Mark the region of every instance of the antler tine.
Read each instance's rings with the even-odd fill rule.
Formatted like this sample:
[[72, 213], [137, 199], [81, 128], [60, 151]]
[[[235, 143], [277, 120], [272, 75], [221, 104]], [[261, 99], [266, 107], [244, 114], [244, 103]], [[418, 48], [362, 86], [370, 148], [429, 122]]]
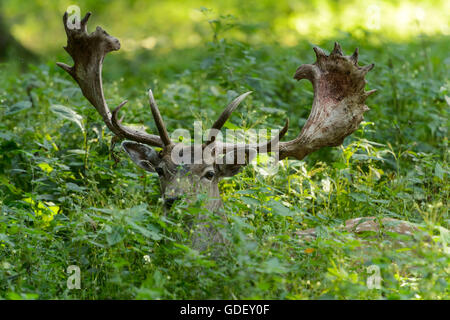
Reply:
[[339, 43], [337, 42], [335, 42], [333, 51], [330, 53], [333, 55], [341, 55], [342, 57], [343, 53], [342, 49]]
[[359, 50], [360, 49], [356, 48], [353, 54], [350, 59], [351, 59], [354, 64], [356, 65], [358, 64]]
[[92, 14], [91, 12], [87, 12], [85, 16], [80, 22], [81, 30], [86, 33], [87, 33], [87, 23], [89, 19]]
[[126, 138], [131, 140], [149, 145], [160, 147], [164, 147], [164, 144], [160, 141], [153, 139], [154, 138], [149, 139], [149, 135], [138, 130], [133, 129], [122, 125], [121, 123], [123, 119], [123, 116], [119, 121], [118, 116], [119, 112], [122, 108], [129, 100], [125, 100], [115, 108], [112, 112], [111, 121], [117, 132], [119, 133], [121, 137]]
[[278, 144], [283, 137], [284, 137], [288, 130], [289, 126], [289, 119], [286, 119], [285, 125], [275, 138], [274, 138], [266, 144], [264, 145], [258, 145], [257, 148], [257, 152], [264, 152], [264, 151], [268, 153], [273, 151], [274, 146], [278, 146]]
[[322, 59], [326, 57], [326, 54], [324, 50], [319, 47], [315, 46], [314, 48], [313, 46], [313, 49], [316, 55], [317, 60]]
[[214, 123], [211, 128], [210, 133], [207, 140], [203, 146], [203, 148], [204, 148], [210, 144], [215, 141], [216, 136], [226, 122], [228, 120], [232, 113], [248, 95], [249, 95], [254, 91], [249, 91], [234, 99], [224, 110], [219, 117]]
[[[221, 129], [231, 115], [232, 113], [240, 104], [246, 97], [252, 93], [252, 91], [248, 91], [234, 99], [224, 110], [219, 117], [214, 123], [211, 128], [212, 131], [217, 130], [221, 130]], [[213, 139], [216, 137], [211, 137], [207, 140]]]
[[246, 148], [251, 149], [255, 149], [259, 153], [268, 153], [274, 151], [276, 151], [275, 147], [277, 147], [281, 139], [284, 137], [288, 130], [289, 126], [289, 119], [286, 119], [285, 125], [279, 133], [267, 143], [258, 144], [253, 146], [251, 145], [247, 145]]
[[165, 146], [168, 146], [173, 144], [170, 138], [163, 120], [155, 100], [151, 88], [148, 92], [150, 105], [152, 114], [154, 118], [160, 137]]
[[[164, 143], [159, 136], [146, 133], [131, 129], [120, 125], [116, 118], [113, 123], [112, 115], [106, 102], [104, 95], [102, 83], [102, 64], [106, 54], [112, 51], [116, 51], [120, 49], [120, 43], [118, 39], [106, 33], [103, 29], [99, 27], [92, 33], [88, 35], [87, 28], [87, 24], [91, 14], [89, 11], [80, 22], [79, 28], [68, 24], [68, 13], [66, 12], [63, 16], [64, 27], [67, 35], [67, 46], [64, 48], [72, 58], [74, 62], [74, 66], [70, 66], [66, 64], [57, 62], [57, 65], [70, 74], [79, 86], [83, 94], [102, 117], [104, 122], [111, 131], [120, 138], [125, 138], [154, 146], [164, 147]], [[123, 102], [115, 111], [116, 114], [126, 102]]]
[[[258, 152], [271, 152], [274, 147], [278, 145], [279, 142], [284, 136], [287, 132], [289, 127], [289, 119], [286, 119], [285, 125], [282, 129], [278, 134], [278, 135], [268, 142], [260, 144], [230, 144], [216, 143], [216, 150], [221, 150], [222, 152], [226, 152], [236, 150], [240, 150], [244, 149], [247, 151], [251, 150], [255, 150]], [[214, 142], [218, 131], [221, 129], [232, 113], [246, 97], [252, 93], [252, 91], [249, 91], [235, 98], [225, 109], [219, 117], [217, 121], [213, 125], [208, 140], [203, 147], [205, 147]]]
[[240, 104], [246, 97], [252, 93], [252, 91], [249, 91], [239, 96], [230, 103], [225, 109], [216, 121], [212, 126], [211, 129], [213, 129], [220, 130], [231, 115], [232, 113]]

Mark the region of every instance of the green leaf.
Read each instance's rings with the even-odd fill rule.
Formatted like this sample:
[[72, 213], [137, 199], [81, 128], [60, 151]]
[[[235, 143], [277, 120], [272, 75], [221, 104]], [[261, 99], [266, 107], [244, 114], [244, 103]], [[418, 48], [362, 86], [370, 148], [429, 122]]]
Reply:
[[334, 168], [339, 169], [343, 169], [347, 168], [347, 165], [345, 163], [339, 162], [333, 162], [333, 164], [332, 164]]
[[441, 181], [442, 179], [443, 181], [445, 172], [441, 165], [437, 162], [435, 166], [434, 175], [440, 179]]
[[275, 257], [272, 258], [268, 260], [263, 263], [263, 267], [258, 270], [259, 271], [265, 273], [271, 274], [273, 273], [278, 274], [282, 274], [287, 272], [288, 270], [282, 265], [281, 265], [279, 260]]
[[352, 159], [357, 160], [375, 160], [382, 161], [386, 159], [384, 159], [379, 157], [371, 156], [363, 154], [353, 154], [352, 157]]
[[77, 192], [82, 192], [87, 188], [79, 186], [76, 184], [69, 182], [67, 183], [66, 184], [67, 190]]
[[52, 105], [50, 109], [54, 113], [61, 118], [66, 119], [75, 123], [82, 131], [83, 132], [85, 131], [84, 126], [82, 122], [82, 117], [78, 113], [71, 109], [65, 106], [61, 105]]
[[110, 232], [106, 235], [106, 239], [109, 245], [112, 246], [122, 241], [122, 240], [124, 236], [124, 230], [122, 227], [118, 226], [113, 226]]
[[149, 238], [153, 240], [158, 241], [162, 239], [162, 235], [159, 233], [157, 228], [152, 225], [147, 226], [147, 228], [140, 226], [129, 219], [127, 219], [128, 224], [135, 230], [142, 234], [144, 237]]
[[16, 245], [12, 242], [11, 242], [6, 234], [0, 233], [0, 244], [2, 244], [2, 242], [6, 243], [11, 246], [13, 247]]
[[241, 199], [244, 203], [249, 205], [252, 206], [258, 206], [260, 204], [259, 201], [253, 198], [247, 197], [248, 196], [245, 196], [241, 197]]
[[349, 194], [351, 198], [352, 197], [355, 200], [359, 202], [364, 202], [368, 201], [367, 196], [365, 194], [352, 192], [352, 193]]
[[275, 214], [283, 216], [293, 216], [295, 213], [285, 206], [279, 202], [272, 200], [269, 203], [270, 207], [274, 210], [272, 212]]
[[5, 115], [12, 115], [20, 112], [27, 109], [31, 108], [32, 105], [30, 101], [21, 101], [19, 102], [18, 102], [9, 108], [5, 113]]
[[22, 192], [22, 191], [9, 181], [9, 179], [4, 176], [1, 176], [0, 174], [0, 183], [5, 186], [9, 189], [11, 193], [16, 194], [21, 194]]
[[86, 153], [86, 151], [81, 149], [73, 149], [71, 150], [67, 150], [68, 153], [80, 155], [85, 155]]

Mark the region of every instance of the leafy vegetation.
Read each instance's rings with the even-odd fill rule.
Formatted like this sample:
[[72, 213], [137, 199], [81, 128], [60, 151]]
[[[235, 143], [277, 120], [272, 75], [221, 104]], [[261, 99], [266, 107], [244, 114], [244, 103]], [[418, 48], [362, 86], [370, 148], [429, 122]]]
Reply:
[[[369, 110], [359, 130], [346, 139], [342, 147], [322, 149], [301, 161], [282, 161], [277, 175], [267, 175], [261, 167], [248, 166], [241, 174], [223, 181], [221, 185], [229, 225], [220, 225], [213, 213], [204, 212], [202, 196], [193, 204], [179, 203], [166, 215], [161, 204], [157, 175], [146, 173], [132, 164], [118, 146], [110, 153], [112, 136], [74, 82], [55, 66], [54, 61], [29, 66], [24, 73], [15, 63], [1, 63], [0, 73], [0, 298], [21, 299], [296, 299], [449, 299], [449, 293], [448, 142], [449, 78], [448, 36], [424, 36], [400, 42], [384, 39], [374, 42], [369, 35], [356, 40], [347, 33], [337, 39], [347, 53], [359, 46], [361, 64], [375, 62], [375, 69], [368, 75], [369, 87], [378, 89], [378, 94], [368, 100]], [[278, 128], [287, 116], [292, 120], [287, 139], [295, 137], [308, 116], [312, 100], [312, 86], [307, 82], [295, 82], [291, 75], [300, 64], [314, 62], [312, 47], [306, 41], [290, 47], [262, 43], [257, 45], [227, 35], [228, 30], [236, 27], [233, 16], [220, 16], [209, 21], [212, 31], [198, 48], [156, 52], [143, 50], [134, 55], [110, 54], [105, 61], [104, 78], [106, 97], [110, 105], [117, 105], [125, 98], [130, 100], [125, 122], [144, 125], [156, 132], [148, 111], [145, 90], [151, 86], [169, 129], [182, 128], [200, 119], [206, 128], [232, 98], [248, 90], [255, 91], [227, 125], [242, 128]], [[336, 229], [347, 219], [366, 216], [390, 217], [418, 223], [420, 230], [412, 239], [378, 234], [361, 237]], [[218, 254], [192, 250], [187, 222], [201, 213], [208, 215], [229, 241]], [[81, 290], [67, 289], [67, 268], [72, 264], [81, 268]], [[371, 264], [380, 267], [381, 289], [371, 289], [366, 285]], [[321, 236], [311, 241], [301, 240], [295, 231], [318, 227]], [[317, 45], [330, 50], [333, 40], [323, 39]], [[254, 29], [244, 29], [251, 35]]]

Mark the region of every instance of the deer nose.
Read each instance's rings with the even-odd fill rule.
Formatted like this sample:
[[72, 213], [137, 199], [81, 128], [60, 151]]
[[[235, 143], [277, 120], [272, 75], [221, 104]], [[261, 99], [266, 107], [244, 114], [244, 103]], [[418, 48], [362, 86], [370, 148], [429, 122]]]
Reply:
[[175, 196], [171, 197], [166, 197], [165, 200], [165, 204], [167, 207], [171, 207], [175, 201], [179, 199], [179, 197], [178, 196]]

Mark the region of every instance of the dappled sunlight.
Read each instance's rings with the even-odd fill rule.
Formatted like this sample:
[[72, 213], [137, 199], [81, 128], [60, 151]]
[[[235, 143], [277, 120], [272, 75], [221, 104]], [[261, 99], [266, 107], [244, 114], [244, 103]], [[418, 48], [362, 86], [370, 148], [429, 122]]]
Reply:
[[[206, 1], [192, 0], [183, 2], [171, 0], [160, 2], [139, 0], [130, 2], [126, 1], [95, 4], [88, 0], [75, 2], [81, 9], [82, 14], [89, 10], [95, 12], [94, 23], [101, 21], [104, 28], [118, 37], [124, 45], [124, 51], [131, 52], [142, 49], [146, 50], [194, 47], [213, 38], [211, 26], [222, 36], [257, 43], [270, 43], [275, 41], [287, 46], [293, 46], [304, 40], [314, 43], [339, 36], [344, 32], [357, 39], [362, 39], [370, 33], [374, 39], [378, 37], [393, 41], [406, 41], [421, 34], [449, 36], [450, 2], [438, 0], [432, 1], [419, 1], [405, 0], [393, 2], [389, 1], [335, 1], [319, 0], [310, 2], [282, 1], [275, 3], [268, 1], [248, 1], [244, 6], [238, 1]], [[6, 20], [10, 23], [13, 35], [22, 42], [24, 46], [38, 53], [56, 52], [65, 42], [63, 31], [59, 28], [61, 15], [72, 2], [65, 0], [55, 1], [48, 5], [40, 2], [28, 3], [6, 0], [2, 6]], [[222, 15], [221, 25], [216, 23]], [[228, 15], [229, 19], [222, 20]]]
[[[350, 32], [354, 37], [359, 38], [365, 37], [367, 32], [389, 39], [405, 41], [420, 34], [433, 35], [440, 34], [449, 36], [450, 2], [437, 3], [405, 1], [394, 3], [387, 1], [366, 2], [356, 1], [346, 2], [336, 9], [327, 1], [319, 1], [317, 7], [313, 12], [306, 10], [296, 10], [289, 17], [289, 21], [298, 34], [313, 41], [338, 37], [340, 32]], [[291, 38], [282, 38], [286, 44], [290, 44]]]

